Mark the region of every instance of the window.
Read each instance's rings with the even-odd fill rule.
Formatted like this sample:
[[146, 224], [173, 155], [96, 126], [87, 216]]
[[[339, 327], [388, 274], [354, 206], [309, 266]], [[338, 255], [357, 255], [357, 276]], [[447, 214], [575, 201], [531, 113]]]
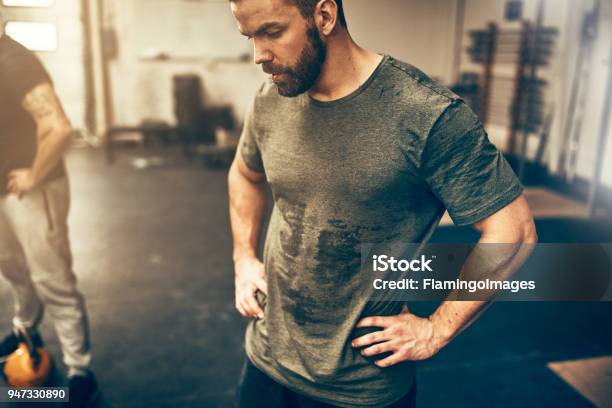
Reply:
[[53, 6], [54, 0], [2, 0], [2, 5], [8, 7], [12, 6], [27, 7], [48, 7]]
[[5, 26], [5, 33], [13, 39], [33, 51], [53, 51], [57, 49], [57, 43], [58, 43], [56, 26], [52, 23], [34, 22], [8, 21]]

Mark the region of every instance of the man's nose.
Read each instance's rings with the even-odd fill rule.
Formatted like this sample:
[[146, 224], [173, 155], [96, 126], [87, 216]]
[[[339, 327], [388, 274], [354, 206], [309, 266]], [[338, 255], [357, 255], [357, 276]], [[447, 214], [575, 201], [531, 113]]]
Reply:
[[258, 43], [254, 43], [254, 60], [255, 64], [260, 64], [268, 62], [270, 62], [273, 60], [273, 56], [271, 52], [269, 50], [262, 46], [257, 44]]

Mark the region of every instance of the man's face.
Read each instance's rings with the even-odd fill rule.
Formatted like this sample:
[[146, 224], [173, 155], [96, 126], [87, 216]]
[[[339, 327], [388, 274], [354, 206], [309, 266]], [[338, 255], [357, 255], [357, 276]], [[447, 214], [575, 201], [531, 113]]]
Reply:
[[253, 40], [256, 64], [262, 64], [263, 71], [271, 75], [280, 95], [290, 97], [296, 96], [307, 91], [313, 86], [320, 75], [326, 56], [326, 46], [314, 25], [309, 23], [300, 13], [296, 6], [285, 0], [239, 0], [231, 2], [232, 11], [237, 21], [238, 27], [242, 34]]

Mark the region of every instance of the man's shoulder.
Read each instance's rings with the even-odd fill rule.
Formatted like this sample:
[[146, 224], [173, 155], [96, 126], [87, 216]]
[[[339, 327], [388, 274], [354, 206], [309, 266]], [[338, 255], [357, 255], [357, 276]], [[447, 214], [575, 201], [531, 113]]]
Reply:
[[7, 35], [2, 35], [0, 38], [0, 61], [11, 61], [17, 58], [35, 58], [34, 54], [25, 47], [20, 43]]
[[379, 84], [381, 97], [383, 105], [389, 107], [401, 117], [403, 124], [408, 124], [413, 132], [425, 139], [435, 124], [448, 112], [454, 110], [454, 107], [470, 110], [458, 95], [411, 64], [398, 60], [392, 57], [388, 57]]
[[41, 72], [45, 73], [39, 66], [40, 64], [32, 52], [28, 50], [22, 45], [7, 35], [0, 36], [0, 86], [12, 103], [19, 103], [27, 93], [37, 83], [41, 82], [45, 78]]
[[0, 67], [3, 72], [4, 77], [10, 77], [15, 80], [14, 76], [18, 74], [22, 77], [34, 77], [39, 81], [45, 80], [50, 82], [50, 78], [38, 57], [31, 51], [17, 41], [6, 35], [0, 36]]
[[449, 103], [461, 98], [449, 89], [437, 81], [433, 79], [418, 68], [411, 64], [397, 59], [389, 55], [386, 66], [387, 79], [395, 82], [411, 89], [418, 94], [429, 94], [430, 96], [437, 97]]

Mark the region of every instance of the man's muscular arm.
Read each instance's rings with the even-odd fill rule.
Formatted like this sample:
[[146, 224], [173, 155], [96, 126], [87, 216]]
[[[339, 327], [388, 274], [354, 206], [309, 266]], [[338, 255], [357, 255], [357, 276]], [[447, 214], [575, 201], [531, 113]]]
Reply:
[[233, 239], [233, 257], [235, 272], [235, 306], [242, 316], [263, 318], [263, 311], [257, 300], [256, 295], [257, 289], [267, 295], [267, 289], [263, 264], [257, 259], [256, 248], [266, 206], [265, 174], [254, 172], [248, 168], [239, 150], [229, 172], [228, 179], [230, 207], [230, 216]]
[[[498, 253], [499, 257], [496, 261], [496, 270], [491, 271], [495, 278], [508, 279], [528, 258], [537, 242], [537, 235], [533, 219], [525, 198], [522, 196], [495, 214], [473, 225], [482, 234], [477, 244], [517, 244], [500, 246]], [[444, 346], [476, 320], [492, 302], [490, 301], [452, 301], [461, 295], [455, 291], [450, 294], [449, 299], [441, 304], [434, 314], [430, 316], [440, 348]], [[481, 258], [477, 252], [466, 259], [464, 270], [469, 267], [469, 262], [478, 263], [480, 258], [488, 260], [490, 254], [484, 253]], [[478, 245], [474, 251], [479, 250]], [[481, 251], [486, 253], [486, 248]]]
[[[412, 314], [406, 309], [400, 315], [367, 317], [358, 322], [357, 327], [380, 327], [384, 329], [368, 334], [354, 340], [351, 345], [359, 348], [363, 347], [362, 354], [366, 356], [372, 356], [391, 351], [390, 356], [375, 362], [379, 367], [387, 367], [408, 360], [423, 360], [432, 356], [475, 321], [490, 304], [492, 300], [466, 301], [455, 301], [461, 295], [454, 290], [429, 318], [422, 318]], [[507, 279], [525, 262], [537, 241], [537, 236], [531, 213], [524, 197], [521, 196], [501, 210], [474, 225], [482, 234], [478, 243], [483, 244], [495, 243], [512, 244], [500, 246], [501, 252], [494, 262], [487, 262], [491, 270], [484, 270], [484, 273], [495, 275], [496, 279]], [[474, 269], [481, 270], [482, 260], [490, 260], [486, 252], [483, 256], [478, 247], [467, 258], [462, 271], [462, 275], [466, 272], [472, 274]]]
[[25, 95], [21, 104], [35, 121], [37, 134], [37, 151], [33, 162], [30, 168], [19, 169], [9, 172], [8, 191], [20, 197], [24, 194], [38, 185], [58, 163], [67, 147], [72, 133], [72, 129], [51, 83], [46, 82], [38, 85]]

